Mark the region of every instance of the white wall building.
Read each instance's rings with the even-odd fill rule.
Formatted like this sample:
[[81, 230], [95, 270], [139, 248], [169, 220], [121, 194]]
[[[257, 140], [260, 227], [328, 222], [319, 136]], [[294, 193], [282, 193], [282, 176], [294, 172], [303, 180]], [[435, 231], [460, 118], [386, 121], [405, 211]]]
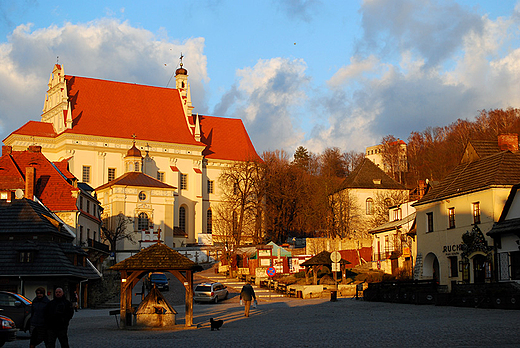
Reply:
[[[134, 144], [142, 154], [141, 168], [133, 168], [171, 187], [161, 203], [153, 203], [149, 211], [153, 216], [153, 230], [162, 229], [165, 242], [172, 248], [175, 238], [174, 231], [182, 226], [185, 236], [180, 244], [201, 243], [212, 244], [212, 209], [219, 200], [218, 178], [223, 168], [235, 161], [254, 160], [259, 158], [240, 119], [234, 119], [193, 114], [187, 70], [183, 68], [182, 64], [176, 72], [176, 88], [163, 88], [66, 75], [62, 65], [55, 65], [50, 78], [41, 121], [30, 121], [7, 137], [3, 142], [14, 150], [23, 150], [34, 143], [41, 146], [43, 154], [52, 161], [66, 161], [70, 172], [84, 182], [95, 188], [106, 184], [126, 173], [133, 164], [127, 159], [128, 151]], [[112, 192], [107, 202], [105, 194], [100, 201], [111, 215], [120, 213], [109, 200], [128, 195], [128, 191], [116, 194]], [[128, 216], [134, 221], [139, 221], [135, 208]], [[165, 220], [157, 219], [158, 210], [164, 210]], [[155, 191], [149, 191], [153, 198]]]

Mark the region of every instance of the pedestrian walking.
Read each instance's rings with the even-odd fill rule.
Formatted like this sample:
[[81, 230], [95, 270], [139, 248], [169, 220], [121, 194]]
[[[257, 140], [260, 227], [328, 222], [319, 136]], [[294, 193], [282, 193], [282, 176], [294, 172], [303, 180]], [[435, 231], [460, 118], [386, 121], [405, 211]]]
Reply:
[[78, 304], [78, 296], [77, 291], [74, 291], [71, 297], [71, 300], [74, 311], [77, 312], [79, 307]]
[[71, 302], [66, 299], [62, 288], [57, 288], [55, 291], [55, 296], [53, 300], [49, 302], [44, 311], [48, 338], [48, 343], [47, 347], [54, 348], [56, 344], [56, 339], [58, 339], [62, 348], [68, 348], [69, 346], [67, 333], [69, 322], [74, 315], [74, 311]]
[[243, 300], [245, 307], [245, 316], [249, 318], [249, 310], [251, 305], [251, 301], [254, 300], [256, 301], [256, 296], [253, 287], [249, 283], [245, 285], [244, 285], [242, 289], [240, 295], [240, 299], [242, 303]]
[[31, 317], [31, 324], [30, 348], [33, 348], [39, 345], [40, 343], [44, 342], [47, 347], [47, 333], [45, 323], [44, 311], [46, 307], [50, 301], [45, 294], [45, 289], [42, 287], [38, 287], [35, 292], [37, 296], [32, 300]]

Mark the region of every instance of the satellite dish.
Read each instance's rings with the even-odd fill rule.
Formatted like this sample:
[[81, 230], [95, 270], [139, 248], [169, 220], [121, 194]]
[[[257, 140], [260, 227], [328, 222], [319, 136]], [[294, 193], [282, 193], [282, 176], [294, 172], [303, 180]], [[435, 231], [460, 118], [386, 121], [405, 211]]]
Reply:
[[22, 189], [16, 189], [15, 194], [16, 199], [20, 199], [24, 197], [24, 193]]

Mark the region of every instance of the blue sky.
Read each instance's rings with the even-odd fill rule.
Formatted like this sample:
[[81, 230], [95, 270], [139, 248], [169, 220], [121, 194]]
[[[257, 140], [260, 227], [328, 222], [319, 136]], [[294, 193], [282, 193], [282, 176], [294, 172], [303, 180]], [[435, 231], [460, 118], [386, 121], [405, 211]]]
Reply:
[[426, 127], [447, 125], [459, 118], [473, 119], [483, 109], [520, 107], [520, 4], [516, 1], [463, 1], [403, 0], [329, 1], [310, 0], [264, 1], [96, 1], [84, 2], [40, 1], [0, 1], [0, 135], [1, 139], [29, 120], [39, 120], [50, 73], [58, 55], [66, 74], [161, 86], [166, 86], [178, 63], [180, 52], [185, 56], [184, 63], [189, 72], [194, 111], [203, 114], [242, 118], [258, 151], [283, 149], [291, 153], [301, 144], [316, 153], [334, 145], [345, 151], [362, 151], [390, 134], [406, 140], [412, 131], [423, 131]]

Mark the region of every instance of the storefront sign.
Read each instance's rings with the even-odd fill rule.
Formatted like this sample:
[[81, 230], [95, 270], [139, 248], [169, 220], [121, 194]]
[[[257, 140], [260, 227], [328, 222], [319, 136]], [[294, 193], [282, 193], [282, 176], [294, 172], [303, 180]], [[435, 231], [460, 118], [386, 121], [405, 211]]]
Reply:
[[443, 246], [443, 253], [457, 253], [462, 251], [462, 244], [454, 244], [452, 245], [447, 245]]

